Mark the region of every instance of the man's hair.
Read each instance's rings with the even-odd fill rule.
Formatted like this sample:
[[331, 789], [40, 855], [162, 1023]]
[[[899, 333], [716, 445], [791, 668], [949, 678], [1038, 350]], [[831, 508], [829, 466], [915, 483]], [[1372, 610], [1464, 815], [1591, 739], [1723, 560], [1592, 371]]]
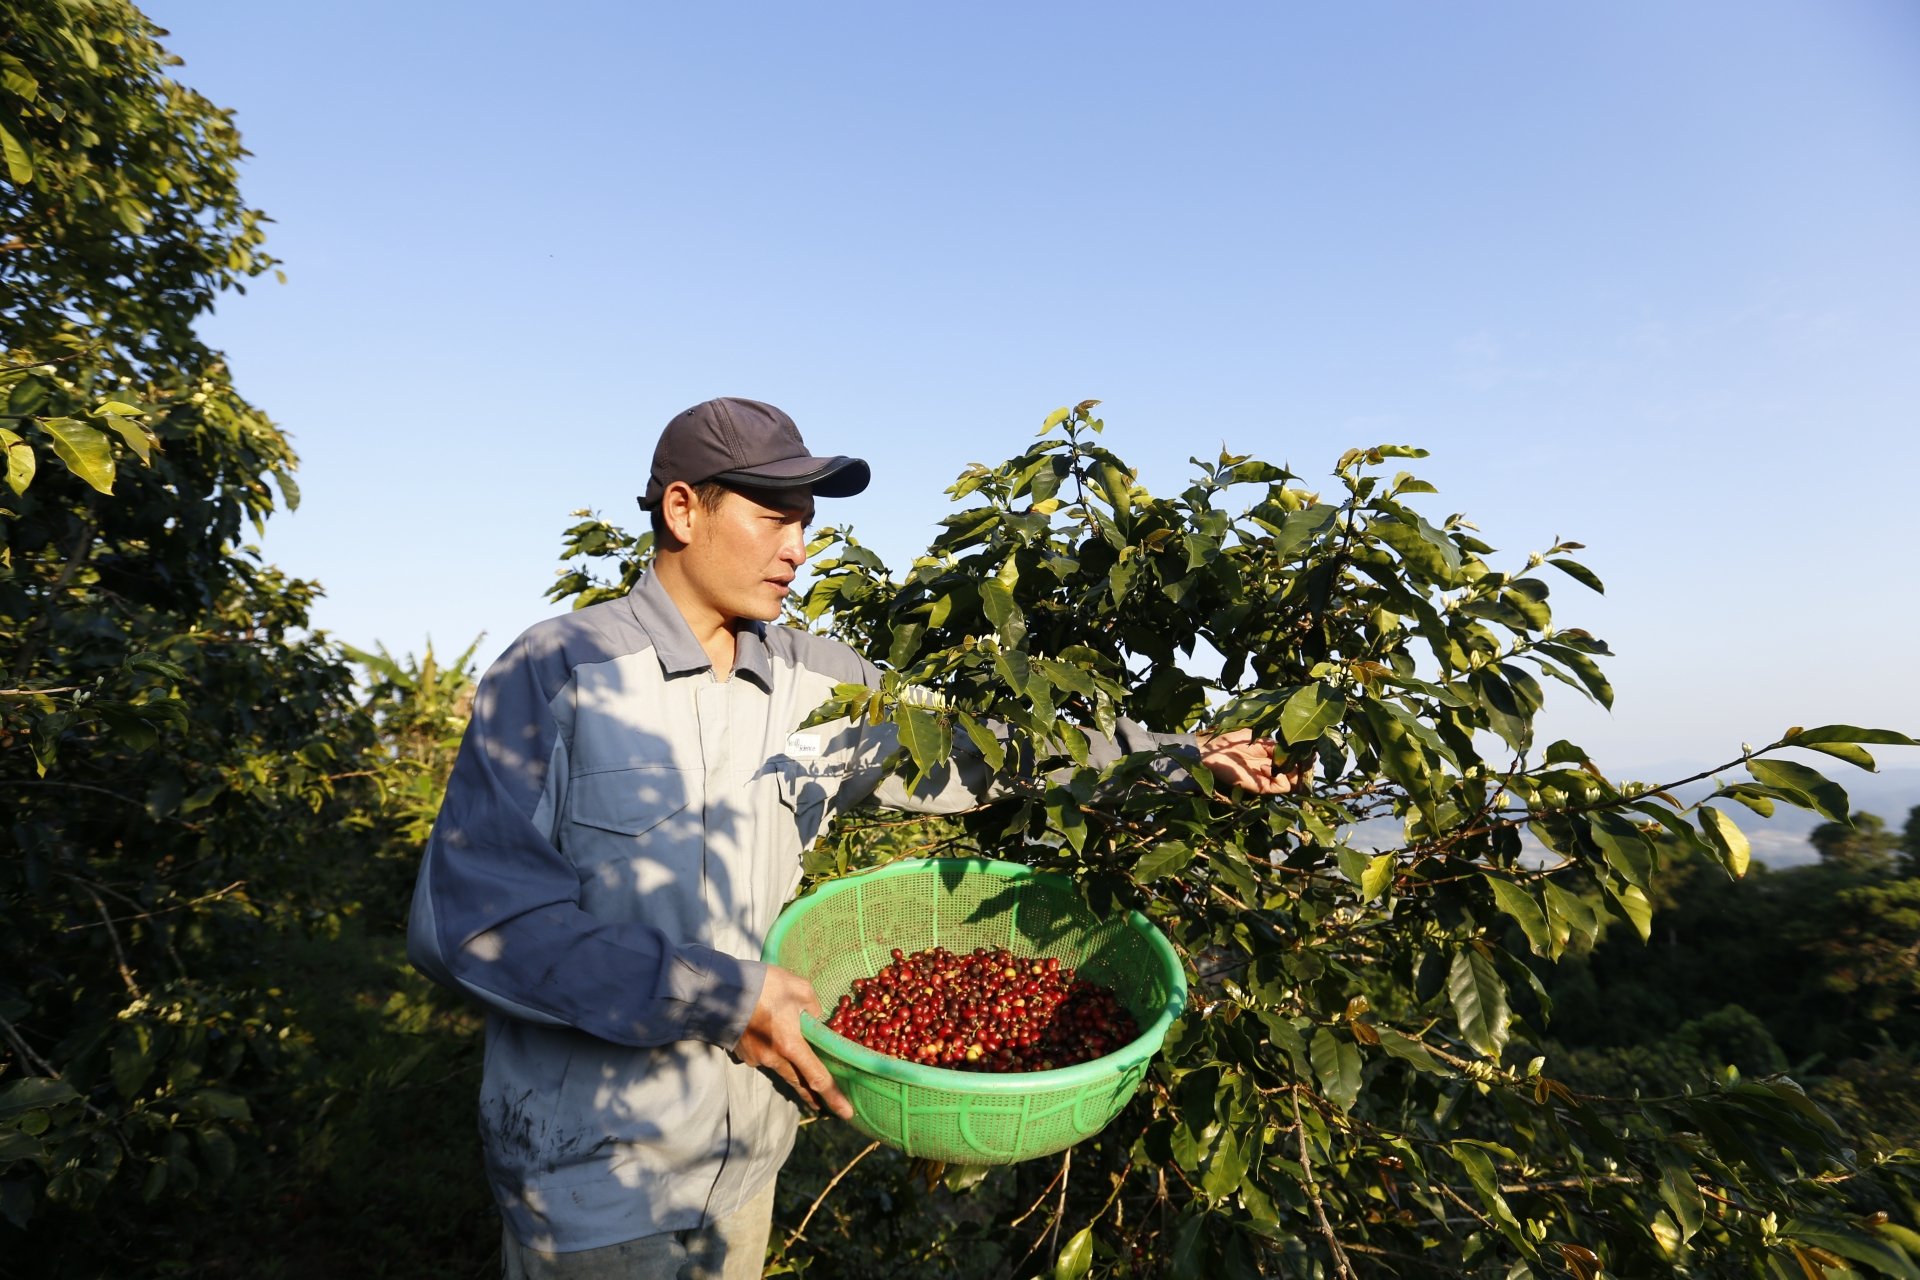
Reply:
[[[718, 509], [729, 490], [728, 486], [716, 480], [707, 480], [692, 485], [696, 503], [702, 510], [710, 513]], [[657, 549], [661, 547], [676, 547], [680, 545], [667, 530], [663, 515], [664, 502], [650, 511], [651, 526]]]

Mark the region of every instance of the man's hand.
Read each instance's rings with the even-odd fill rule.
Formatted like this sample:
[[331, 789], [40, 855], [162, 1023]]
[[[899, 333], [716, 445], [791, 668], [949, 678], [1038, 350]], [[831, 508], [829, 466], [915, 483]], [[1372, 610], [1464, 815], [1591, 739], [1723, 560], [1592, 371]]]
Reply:
[[1312, 772], [1312, 760], [1284, 770], [1275, 756], [1276, 743], [1253, 739], [1251, 730], [1239, 729], [1216, 735], [1200, 735], [1197, 740], [1202, 762], [1219, 781], [1257, 795], [1267, 796], [1292, 794], [1305, 790]]
[[804, 1011], [824, 1020], [824, 1012], [811, 983], [794, 972], [769, 964], [758, 1003], [733, 1053], [742, 1062], [772, 1071], [787, 1083], [802, 1100], [817, 1110], [824, 1105], [843, 1120], [852, 1117], [852, 1107], [802, 1035], [798, 1016]]

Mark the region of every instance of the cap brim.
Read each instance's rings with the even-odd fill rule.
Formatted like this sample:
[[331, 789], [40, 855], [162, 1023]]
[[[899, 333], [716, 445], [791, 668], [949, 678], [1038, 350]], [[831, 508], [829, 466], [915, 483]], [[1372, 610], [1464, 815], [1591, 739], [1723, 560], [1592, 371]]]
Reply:
[[774, 461], [743, 469], [722, 473], [709, 478], [725, 484], [767, 488], [809, 487], [815, 496], [835, 498], [853, 496], [863, 491], [870, 484], [870, 469], [866, 460], [842, 456], [827, 458], [804, 456]]

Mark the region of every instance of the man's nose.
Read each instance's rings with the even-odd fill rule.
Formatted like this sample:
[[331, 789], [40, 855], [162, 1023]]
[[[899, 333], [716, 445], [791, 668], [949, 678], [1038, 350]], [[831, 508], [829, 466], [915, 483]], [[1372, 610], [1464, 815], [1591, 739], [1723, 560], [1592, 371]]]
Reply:
[[789, 526], [787, 536], [780, 550], [779, 557], [782, 561], [796, 568], [803, 564], [806, 558], [806, 534], [804, 528], [797, 525]]

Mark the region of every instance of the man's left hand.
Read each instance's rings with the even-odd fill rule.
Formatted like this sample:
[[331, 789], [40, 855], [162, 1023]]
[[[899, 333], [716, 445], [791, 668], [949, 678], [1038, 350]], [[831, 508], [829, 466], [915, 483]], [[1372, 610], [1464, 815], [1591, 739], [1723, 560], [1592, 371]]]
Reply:
[[1270, 740], [1255, 740], [1250, 729], [1239, 729], [1216, 735], [1200, 735], [1197, 740], [1202, 762], [1219, 781], [1257, 795], [1268, 796], [1294, 794], [1306, 790], [1312, 771], [1312, 760], [1287, 768], [1275, 757], [1276, 744]]

